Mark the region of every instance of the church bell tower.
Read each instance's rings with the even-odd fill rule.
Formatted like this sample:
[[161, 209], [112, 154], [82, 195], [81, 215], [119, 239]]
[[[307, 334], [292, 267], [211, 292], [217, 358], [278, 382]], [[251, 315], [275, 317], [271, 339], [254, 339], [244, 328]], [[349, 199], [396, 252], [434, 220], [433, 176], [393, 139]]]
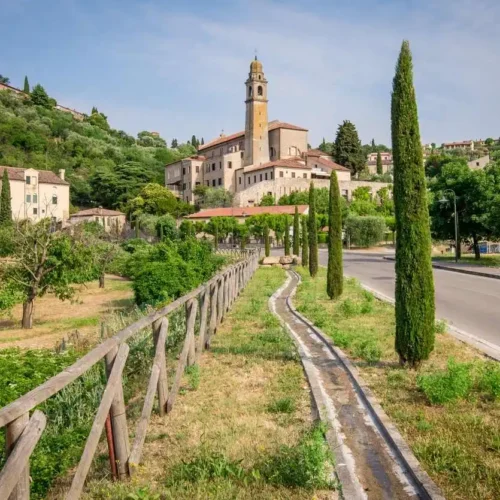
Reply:
[[267, 109], [267, 81], [264, 76], [262, 64], [255, 56], [255, 60], [251, 62], [249, 76], [245, 83], [246, 87], [246, 110], [245, 137], [244, 166], [253, 165], [258, 165], [269, 162], [268, 114]]

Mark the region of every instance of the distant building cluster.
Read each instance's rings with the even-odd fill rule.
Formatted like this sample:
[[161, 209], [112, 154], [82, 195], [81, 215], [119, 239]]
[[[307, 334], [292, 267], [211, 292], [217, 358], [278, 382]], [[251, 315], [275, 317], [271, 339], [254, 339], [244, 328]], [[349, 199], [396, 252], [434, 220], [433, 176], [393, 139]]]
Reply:
[[245, 130], [234, 134], [221, 136], [199, 147], [197, 155], [165, 165], [165, 185], [174, 194], [189, 203], [194, 203], [196, 199], [195, 190], [197, 186], [226, 189], [235, 195], [235, 205], [240, 207], [257, 206], [265, 195], [273, 196], [277, 200], [282, 196], [298, 191], [307, 191], [312, 179], [317, 187], [329, 187], [329, 180], [332, 170], [336, 171], [341, 192], [347, 199], [351, 199], [352, 191], [362, 185], [370, 186], [374, 194], [388, 184], [351, 180], [350, 170], [334, 162], [332, 157], [318, 150], [308, 150], [308, 129], [278, 120], [268, 121], [268, 84], [260, 61], [256, 60], [251, 62], [249, 74], [245, 83], [246, 95], [246, 109]]

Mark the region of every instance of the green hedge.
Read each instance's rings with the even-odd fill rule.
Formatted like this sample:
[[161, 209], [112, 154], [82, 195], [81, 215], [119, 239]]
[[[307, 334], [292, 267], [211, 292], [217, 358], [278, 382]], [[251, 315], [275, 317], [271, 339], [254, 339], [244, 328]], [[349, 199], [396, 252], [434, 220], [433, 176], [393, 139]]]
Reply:
[[386, 229], [384, 218], [373, 216], [350, 216], [346, 219], [345, 226], [346, 237], [349, 238], [350, 244], [359, 247], [366, 248], [375, 245], [384, 239], [384, 236]]

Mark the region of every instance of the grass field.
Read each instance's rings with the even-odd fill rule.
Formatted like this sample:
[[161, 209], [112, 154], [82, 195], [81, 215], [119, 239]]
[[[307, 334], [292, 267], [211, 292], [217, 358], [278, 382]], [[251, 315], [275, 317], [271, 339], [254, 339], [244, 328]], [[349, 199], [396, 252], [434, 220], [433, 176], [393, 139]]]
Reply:
[[375, 299], [354, 280], [346, 280], [343, 296], [336, 302], [327, 298], [325, 281], [326, 269], [321, 267], [315, 281], [302, 269], [298, 269], [303, 279], [294, 301], [296, 307], [335, 341], [354, 361], [366, 381], [410, 445], [425, 469], [440, 486], [449, 500], [500, 499], [500, 369], [498, 364], [487, 360], [477, 351], [456, 340], [446, 333], [446, 324], [436, 324], [436, 347], [429, 360], [424, 363], [418, 372], [400, 368], [394, 349], [394, 308]]
[[189, 370], [184, 377], [180, 396], [172, 413], [164, 419], [152, 416], [139, 473], [130, 483], [111, 483], [107, 478], [95, 479], [89, 484], [85, 498], [92, 499], [285, 499], [336, 498], [331, 477], [332, 465], [322, 430], [312, 423], [308, 387], [292, 341], [269, 310], [267, 303], [270, 296], [285, 280], [283, 269], [267, 268], [258, 271], [226, 317], [212, 343], [212, 349], [202, 356], [199, 368]]
[[53, 348], [55, 344], [68, 334], [77, 331], [84, 337], [89, 337], [89, 340], [98, 338], [99, 324], [114, 312], [130, 308], [134, 304], [131, 282], [115, 276], [107, 276], [105, 289], [99, 289], [97, 281], [81, 286], [73, 302], [67, 301], [61, 301], [52, 295], [47, 295], [37, 300], [35, 306], [35, 318], [33, 330], [24, 330], [20, 328], [20, 321], [22, 314], [22, 305], [16, 306], [9, 317], [0, 318], [0, 349], [11, 347], [18, 347], [31, 349], [46, 348]]

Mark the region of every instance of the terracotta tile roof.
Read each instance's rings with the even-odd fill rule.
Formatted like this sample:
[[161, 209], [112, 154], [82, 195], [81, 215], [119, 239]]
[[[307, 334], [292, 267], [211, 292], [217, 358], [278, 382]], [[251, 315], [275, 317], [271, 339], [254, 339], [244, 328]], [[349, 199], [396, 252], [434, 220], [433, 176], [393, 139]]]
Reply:
[[[216, 208], [203, 210], [185, 217], [191, 219], [206, 218], [226, 216], [227, 217], [245, 217], [262, 214], [284, 214], [293, 215], [295, 212], [295, 205], [285, 206], [281, 206], [252, 207], [238, 207]], [[308, 205], [299, 205], [297, 206], [299, 214], [304, 214], [308, 209]]]
[[267, 168], [274, 167], [297, 168], [310, 170], [312, 168], [306, 165], [304, 161], [299, 157], [294, 158], [283, 159], [271, 161], [260, 165], [244, 167], [244, 173], [252, 172]]
[[471, 145], [471, 144], [473, 141], [468, 140], [470, 141], [462, 141], [446, 143], [443, 143], [443, 146], [461, 145]]
[[171, 162], [164, 165], [166, 167], [174, 164], [179, 163], [182, 161], [187, 160], [201, 161], [205, 161], [206, 157], [202, 155], [192, 155], [192, 156], [185, 158], [179, 159]]
[[[51, 184], [69, 185], [69, 183], [61, 179], [58, 175], [51, 171], [47, 170], [37, 170], [38, 174], [38, 183]], [[4, 169], [6, 169], [8, 173], [9, 180], [13, 180], [24, 181], [25, 179], [24, 174], [25, 168], [2, 166], [0, 166], [0, 179], [3, 174]]]
[[332, 156], [318, 149], [311, 149], [306, 152], [306, 156], [316, 157], [325, 156]]
[[340, 171], [349, 171], [349, 169], [334, 162], [324, 158], [318, 158], [313, 161], [330, 168], [333, 170]]
[[[200, 151], [222, 144], [226, 143], [238, 138], [244, 138], [245, 134], [245, 131], [241, 131], [236, 133], [218, 138], [210, 142], [199, 147], [198, 150]], [[275, 120], [268, 123], [268, 131], [270, 131], [281, 128], [286, 129], [302, 131], [307, 131], [309, 130], [286, 122], [282, 122], [278, 120]]]
[[70, 219], [71, 218], [75, 217], [98, 216], [124, 216], [125, 214], [121, 212], [102, 208], [93, 208], [91, 209], [83, 210], [71, 215]]

